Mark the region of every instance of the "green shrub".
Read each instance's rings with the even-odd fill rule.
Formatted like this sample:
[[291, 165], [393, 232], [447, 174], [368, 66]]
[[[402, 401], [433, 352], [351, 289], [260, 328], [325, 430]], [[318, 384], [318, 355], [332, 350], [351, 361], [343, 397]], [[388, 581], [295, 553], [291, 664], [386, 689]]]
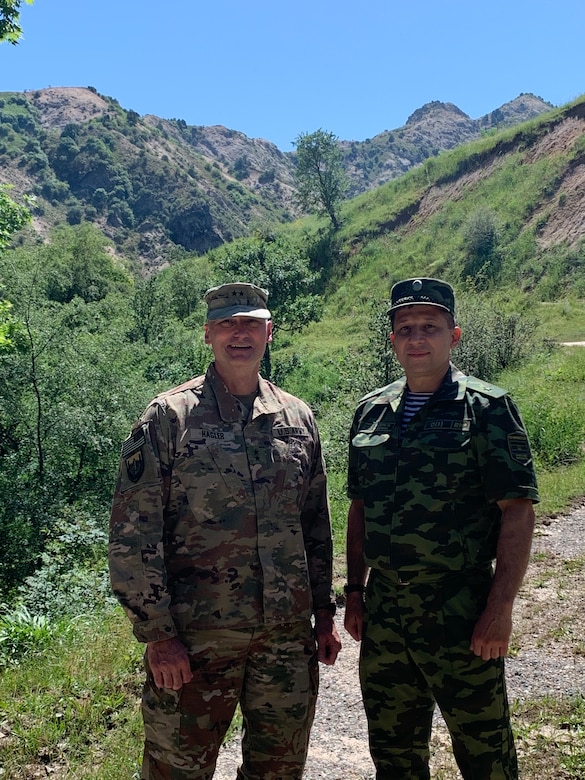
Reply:
[[110, 592], [107, 562], [107, 533], [97, 524], [106, 525], [106, 517], [96, 519], [93, 512], [74, 507], [64, 507], [55, 522], [41, 557], [41, 564], [34, 574], [28, 577], [18, 591], [17, 601], [30, 615], [42, 616], [48, 620], [57, 621], [65, 617], [70, 618], [102, 611], [110, 607], [114, 602]]
[[55, 627], [45, 615], [33, 614], [26, 606], [22, 605], [11, 609], [6, 606], [1, 607], [0, 618], [0, 669], [9, 666], [18, 665], [24, 657], [41, 653], [52, 642], [55, 632]]
[[527, 316], [521, 312], [506, 311], [504, 302], [496, 299], [492, 300], [472, 293], [467, 293], [459, 296], [457, 319], [462, 331], [461, 341], [453, 354], [453, 360], [463, 372], [486, 380], [495, 381], [496, 376], [503, 370], [517, 366], [534, 352], [535, 344], [536, 320]]

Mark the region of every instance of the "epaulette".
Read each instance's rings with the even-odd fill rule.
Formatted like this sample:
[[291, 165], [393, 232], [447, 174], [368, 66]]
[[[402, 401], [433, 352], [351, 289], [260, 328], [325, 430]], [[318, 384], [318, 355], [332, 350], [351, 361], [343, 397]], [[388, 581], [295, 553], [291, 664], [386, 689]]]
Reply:
[[502, 397], [508, 394], [508, 391], [496, 385], [484, 381], [473, 376], [468, 376], [466, 384], [467, 389], [492, 397], [497, 398]]
[[178, 386], [164, 391], [152, 399], [149, 406], [157, 405], [164, 409], [167, 408], [169, 399], [174, 396], [189, 390], [197, 391], [203, 384], [205, 377], [204, 375], [200, 376], [197, 376], [190, 379]]

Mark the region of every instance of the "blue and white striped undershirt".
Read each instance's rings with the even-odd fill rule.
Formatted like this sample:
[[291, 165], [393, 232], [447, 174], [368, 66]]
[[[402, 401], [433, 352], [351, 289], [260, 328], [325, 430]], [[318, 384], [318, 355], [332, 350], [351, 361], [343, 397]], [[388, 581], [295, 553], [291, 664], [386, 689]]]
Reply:
[[409, 422], [414, 415], [418, 412], [431, 397], [434, 393], [416, 393], [407, 389], [406, 391], [405, 402], [401, 426], [401, 434], [404, 435]]

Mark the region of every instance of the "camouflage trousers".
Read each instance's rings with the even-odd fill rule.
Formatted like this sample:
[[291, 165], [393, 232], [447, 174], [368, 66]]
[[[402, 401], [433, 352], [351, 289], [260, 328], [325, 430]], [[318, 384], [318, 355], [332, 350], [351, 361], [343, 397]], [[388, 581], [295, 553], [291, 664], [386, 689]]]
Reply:
[[318, 684], [318, 669], [315, 642], [310, 621], [304, 621], [246, 630], [228, 630], [198, 631], [180, 638], [188, 647], [194, 679], [179, 691], [156, 688], [148, 671], [142, 703], [145, 738], [142, 780], [210, 780], [213, 776], [219, 751], [239, 703], [243, 721], [242, 744], [243, 761], [237, 773], [237, 780], [300, 780], [306, 759], [310, 730], [313, 722]]
[[472, 653], [469, 647], [474, 625], [485, 605], [491, 582], [491, 571], [487, 568], [454, 575], [439, 581], [412, 580], [409, 584], [401, 584], [396, 576], [372, 569], [367, 588], [364, 632], [360, 660], [360, 678], [369, 731], [370, 749], [377, 772], [377, 780], [429, 780], [429, 742], [435, 703], [439, 706], [450, 733], [454, 755], [464, 780], [516, 780], [518, 774], [516, 753], [510, 724], [503, 659], [483, 660]]

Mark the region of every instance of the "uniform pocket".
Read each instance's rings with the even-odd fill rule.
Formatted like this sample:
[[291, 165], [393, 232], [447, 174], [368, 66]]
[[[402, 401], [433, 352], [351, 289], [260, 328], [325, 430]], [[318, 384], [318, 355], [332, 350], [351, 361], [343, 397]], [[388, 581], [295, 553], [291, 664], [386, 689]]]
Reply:
[[352, 445], [355, 447], [360, 449], [376, 447], [386, 443], [390, 438], [390, 433], [381, 433], [377, 434], [374, 432], [359, 432], [352, 438]]

